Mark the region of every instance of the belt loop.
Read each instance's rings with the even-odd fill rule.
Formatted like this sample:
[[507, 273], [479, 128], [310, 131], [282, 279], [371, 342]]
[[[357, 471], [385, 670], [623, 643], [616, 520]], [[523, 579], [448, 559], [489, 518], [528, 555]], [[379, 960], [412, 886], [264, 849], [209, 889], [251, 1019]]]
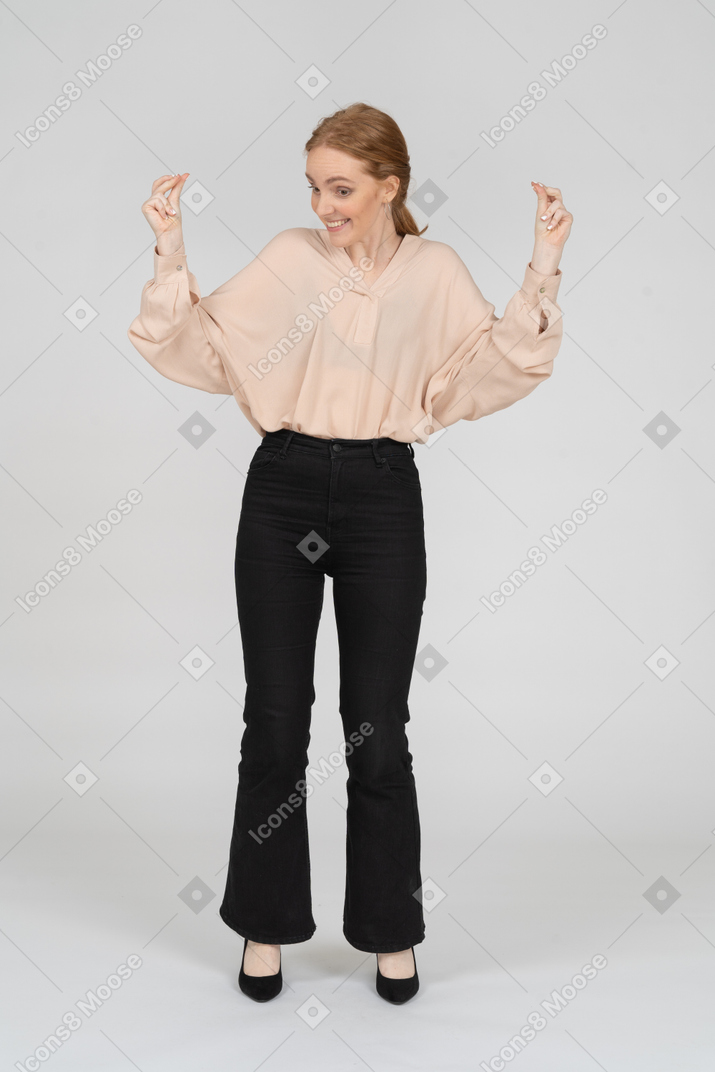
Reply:
[[383, 465], [385, 461], [384, 457], [380, 457], [377, 450], [378, 439], [374, 438], [371, 440], [371, 444], [374, 458], [377, 466]]
[[415, 454], [414, 449], [412, 443], [408, 443], [408, 446], [411, 454], [414, 459]]
[[280, 453], [281, 458], [285, 459], [289, 445], [295, 433], [294, 430], [290, 430], [288, 434], [285, 439], [285, 442], [279, 453]]

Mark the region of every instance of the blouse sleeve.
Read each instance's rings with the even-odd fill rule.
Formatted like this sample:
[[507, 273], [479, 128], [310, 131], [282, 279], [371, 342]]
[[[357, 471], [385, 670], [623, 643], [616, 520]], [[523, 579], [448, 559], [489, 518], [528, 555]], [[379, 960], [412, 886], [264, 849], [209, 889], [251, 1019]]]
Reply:
[[563, 333], [562, 312], [556, 300], [562, 276], [561, 271], [543, 277], [527, 265], [521, 287], [510, 299], [501, 320], [494, 315], [495, 306], [485, 299], [462, 260], [455, 254], [458, 264], [449, 284], [448, 305], [452, 312], [456, 327], [449, 337], [447, 360], [427, 383], [424, 402], [424, 411], [443, 426], [450, 425], [461, 419], [474, 420], [509, 406], [527, 395], [552, 374], [554, 359], [559, 349]]
[[174, 255], [160, 255], [154, 246], [154, 278], [145, 283], [141, 296], [140, 310], [128, 329], [128, 337], [134, 347], [163, 376], [176, 382], [215, 394], [233, 394], [238, 388], [229, 381], [220, 353], [221, 326], [216, 317], [220, 310], [220, 303], [212, 303], [212, 294], [202, 301], [198, 282], [188, 267], [184, 243]]

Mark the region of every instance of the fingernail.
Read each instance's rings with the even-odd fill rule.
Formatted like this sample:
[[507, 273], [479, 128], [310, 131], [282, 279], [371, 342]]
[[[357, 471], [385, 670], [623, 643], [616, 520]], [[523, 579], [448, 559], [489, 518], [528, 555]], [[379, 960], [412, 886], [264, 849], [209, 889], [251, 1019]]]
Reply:
[[544, 215], [540, 217], [542, 220], [546, 220], [548, 216]]
[[170, 210], [169, 210], [172, 215], [177, 213], [174, 211], [172, 207]]

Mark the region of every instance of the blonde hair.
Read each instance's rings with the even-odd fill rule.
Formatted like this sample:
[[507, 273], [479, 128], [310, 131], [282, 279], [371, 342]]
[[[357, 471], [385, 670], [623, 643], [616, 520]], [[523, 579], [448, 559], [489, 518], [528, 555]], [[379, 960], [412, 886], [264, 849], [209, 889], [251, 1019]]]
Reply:
[[389, 114], [359, 101], [322, 119], [314, 129], [305, 146], [305, 153], [322, 145], [342, 151], [362, 162], [365, 170], [375, 180], [382, 182], [393, 174], [399, 179], [399, 188], [390, 205], [396, 232], [400, 235], [422, 235], [427, 227], [420, 231], [406, 203], [411, 171], [407, 146], [400, 128]]

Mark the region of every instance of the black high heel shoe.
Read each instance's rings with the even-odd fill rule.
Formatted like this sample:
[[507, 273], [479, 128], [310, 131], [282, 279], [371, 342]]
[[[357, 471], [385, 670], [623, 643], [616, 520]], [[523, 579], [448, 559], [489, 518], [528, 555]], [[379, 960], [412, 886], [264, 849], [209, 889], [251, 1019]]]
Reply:
[[254, 1000], [262, 1002], [267, 1001], [275, 997], [280, 993], [283, 984], [282, 973], [282, 963], [276, 974], [265, 976], [255, 976], [247, 975], [244, 970], [245, 953], [248, 939], [244, 939], [244, 948], [238, 980], [239, 986], [242, 992]]
[[411, 947], [415, 968], [413, 976], [406, 978], [391, 978], [383, 976], [380, 971], [378, 962], [376, 978], [376, 989], [378, 994], [386, 1000], [394, 1004], [402, 1004], [414, 996], [419, 988], [419, 979], [416, 966], [414, 947]]

